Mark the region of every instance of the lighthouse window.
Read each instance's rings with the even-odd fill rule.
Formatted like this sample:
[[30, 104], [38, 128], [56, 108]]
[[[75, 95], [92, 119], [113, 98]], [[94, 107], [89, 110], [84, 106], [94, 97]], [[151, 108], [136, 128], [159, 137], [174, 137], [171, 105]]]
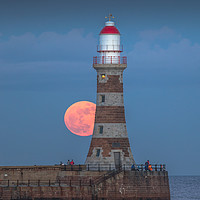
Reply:
[[112, 143], [112, 147], [116, 148], [120, 147], [120, 143]]
[[100, 155], [100, 149], [97, 149], [96, 156], [97, 157], [101, 156]]
[[105, 95], [101, 95], [101, 102], [105, 102]]
[[99, 133], [102, 134], [103, 134], [103, 126], [99, 126]]
[[106, 78], [105, 74], [101, 74], [101, 78], [104, 79]]

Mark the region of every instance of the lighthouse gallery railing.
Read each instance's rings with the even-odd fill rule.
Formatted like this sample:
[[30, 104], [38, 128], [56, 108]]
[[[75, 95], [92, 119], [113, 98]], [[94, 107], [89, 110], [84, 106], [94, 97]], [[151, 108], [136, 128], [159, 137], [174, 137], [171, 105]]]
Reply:
[[120, 57], [122, 56], [95, 56], [97, 57], [93, 57], [93, 64], [127, 64], [127, 58], [126, 56]]

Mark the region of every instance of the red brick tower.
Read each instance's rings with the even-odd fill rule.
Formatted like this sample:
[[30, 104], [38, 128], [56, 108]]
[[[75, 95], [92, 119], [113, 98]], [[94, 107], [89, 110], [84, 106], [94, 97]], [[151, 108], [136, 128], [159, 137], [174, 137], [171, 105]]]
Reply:
[[97, 50], [101, 55], [98, 57], [94, 57], [93, 64], [94, 69], [97, 71], [97, 94], [96, 109], [94, 129], [91, 143], [87, 157], [86, 164], [92, 167], [98, 166], [105, 167], [114, 168], [123, 165], [130, 167], [134, 162], [127, 133], [125, 117], [123, 95], [123, 71], [127, 66], [127, 61], [126, 57], [121, 57], [120, 54], [123, 50], [122, 46], [120, 44], [120, 33], [113, 23], [110, 19], [105, 23], [105, 27], [101, 30], [100, 34], [99, 43]]

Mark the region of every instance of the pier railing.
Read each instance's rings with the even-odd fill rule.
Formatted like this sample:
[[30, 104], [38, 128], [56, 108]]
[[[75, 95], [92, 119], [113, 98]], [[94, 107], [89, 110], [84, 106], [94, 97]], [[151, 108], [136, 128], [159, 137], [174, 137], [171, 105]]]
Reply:
[[59, 165], [61, 166], [61, 170], [64, 171], [81, 171], [86, 170], [86, 165]]
[[121, 165], [105, 164], [87, 164], [86, 166], [86, 170], [89, 171], [109, 171], [117, 169], [122, 169], [124, 171], [128, 171], [132, 170], [139, 171], [166, 171], [166, 165], [164, 164], [151, 164], [151, 167], [145, 167], [145, 165], [144, 164], [128, 165], [123, 164]]
[[91, 179], [85, 180], [79, 179], [81, 180], [0, 180], [0, 187], [21, 187], [25, 186], [32, 187], [49, 186], [61, 186], [65, 187], [82, 186], [92, 186], [93, 184], [93, 180]]
[[125, 164], [120, 165], [108, 164], [88, 164], [86, 165], [62, 165], [60, 166], [62, 171], [85, 171], [83, 170], [92, 171], [108, 171], [121, 169], [124, 171], [136, 170], [139, 171], [166, 171], [166, 165], [164, 164], [152, 164], [150, 169], [146, 168], [144, 164], [129, 165]]

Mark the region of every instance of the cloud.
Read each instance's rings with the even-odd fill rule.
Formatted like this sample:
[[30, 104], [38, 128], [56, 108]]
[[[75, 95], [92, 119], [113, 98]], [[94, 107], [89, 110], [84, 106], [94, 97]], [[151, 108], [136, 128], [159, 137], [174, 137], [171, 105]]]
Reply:
[[139, 35], [142, 40], [146, 40], [151, 41], [161, 39], [172, 39], [176, 38], [176, 39], [181, 37], [180, 35], [176, 33], [173, 29], [171, 29], [166, 26], [162, 27], [161, 29], [157, 30], [149, 30], [141, 31], [139, 34]]
[[92, 58], [96, 52], [96, 40], [91, 33], [86, 35], [82, 29], [74, 29], [65, 34], [61, 34], [53, 32], [45, 32], [37, 36], [32, 33], [28, 33], [18, 36], [13, 35], [6, 40], [0, 40], [0, 90], [15, 89], [22, 89], [24, 90], [48, 88], [64, 88], [63, 83], [69, 83], [72, 79], [74, 80], [83, 78], [88, 76], [86, 74], [91, 71], [90, 65], [92, 64]]
[[53, 32], [45, 32], [38, 36], [31, 33], [26, 33], [22, 35], [18, 36], [12, 36], [6, 41], [0, 41], [0, 61], [18, 63], [22, 62], [55, 61], [61, 61], [84, 60], [95, 51], [96, 41], [92, 34], [84, 35], [84, 31], [81, 29], [74, 29], [69, 32], [65, 34], [60, 34]]
[[139, 33], [141, 40], [136, 43], [133, 47], [133, 50], [128, 54], [129, 62], [133, 63], [137, 68], [174, 68], [191, 69], [191, 68], [195, 69], [200, 67], [199, 62], [200, 64], [200, 44], [196, 43], [194, 44], [188, 39], [182, 37], [174, 31], [166, 27], [164, 27], [158, 30], [150, 30], [144, 31]]

